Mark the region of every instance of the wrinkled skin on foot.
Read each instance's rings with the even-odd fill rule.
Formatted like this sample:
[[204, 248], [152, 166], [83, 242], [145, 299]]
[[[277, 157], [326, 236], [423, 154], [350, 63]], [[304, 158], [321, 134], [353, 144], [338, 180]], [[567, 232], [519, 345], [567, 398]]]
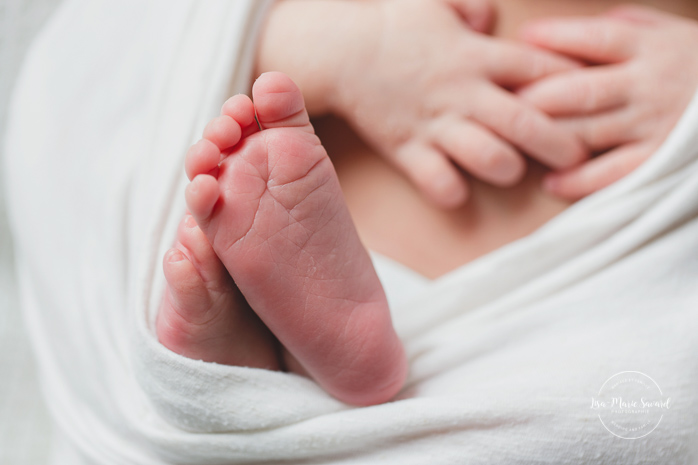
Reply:
[[[224, 105], [222, 114], [206, 127], [203, 139], [193, 146], [187, 156], [186, 169], [191, 182], [186, 191], [187, 206], [214, 253], [232, 278], [227, 285], [228, 301], [239, 290], [259, 318], [288, 351], [287, 364], [299, 371], [306, 372], [331, 394], [348, 403], [366, 405], [387, 401], [399, 391], [406, 376], [407, 367], [403, 348], [393, 328], [385, 296], [368, 256], [355, 231], [331, 162], [310, 124], [300, 91], [288, 77], [280, 73], [265, 73], [253, 87], [254, 104], [245, 96], [235, 96]], [[222, 324], [211, 328], [211, 333], [198, 335], [202, 339], [235, 339], [241, 328]], [[190, 287], [207, 300], [212, 299], [201, 287]], [[168, 279], [168, 293], [177, 294], [176, 283]], [[255, 112], [264, 131], [255, 132]], [[262, 346], [270, 347], [267, 338]]]

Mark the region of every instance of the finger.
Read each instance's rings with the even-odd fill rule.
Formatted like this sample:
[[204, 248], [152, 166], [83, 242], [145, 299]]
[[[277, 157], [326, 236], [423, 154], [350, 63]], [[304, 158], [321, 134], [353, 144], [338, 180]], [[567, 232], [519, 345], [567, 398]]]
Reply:
[[639, 137], [636, 133], [636, 126], [633, 122], [632, 112], [624, 107], [623, 109], [586, 117], [572, 118], [561, 118], [556, 120], [560, 127], [574, 134], [591, 150], [596, 152], [605, 150], [635, 141]]
[[615, 63], [624, 61], [633, 56], [636, 50], [637, 38], [636, 30], [631, 24], [607, 17], [597, 17], [593, 18], [564, 18], [540, 20], [530, 23], [522, 29], [521, 35], [522, 39], [532, 44], [560, 53], [596, 63]]
[[632, 172], [651, 156], [654, 151], [655, 147], [647, 144], [629, 144], [618, 148], [591, 160], [578, 167], [566, 172], [548, 174], [544, 179], [544, 189], [554, 195], [572, 200], [577, 200], [604, 188], [624, 177]]
[[432, 124], [430, 130], [433, 143], [444, 151], [457, 164], [469, 173], [482, 180], [501, 187], [505, 187], [513, 185], [520, 181], [525, 173], [526, 165], [521, 155], [512, 147], [486, 129], [476, 123], [455, 116], [441, 118]]
[[606, 16], [629, 21], [639, 24], [650, 25], [657, 25], [667, 21], [668, 20], [674, 18], [674, 16], [668, 14], [652, 8], [638, 5], [627, 4], [613, 8], [606, 13]]
[[468, 197], [468, 189], [465, 179], [457, 169], [442, 153], [426, 143], [413, 142], [398, 148], [394, 162], [429, 200], [439, 207], [449, 209], [462, 205]]
[[615, 66], [607, 66], [586, 68], [544, 78], [517, 92], [520, 97], [551, 116], [569, 116], [595, 113], [612, 109], [628, 103], [628, 80]]
[[518, 87], [535, 81], [543, 77], [559, 72], [568, 71], [578, 68], [582, 65], [576, 61], [517, 43], [499, 39], [495, 42], [488, 38], [484, 38], [488, 42], [483, 44], [483, 64], [487, 77], [494, 83], [504, 87]]
[[494, 6], [490, 0], [446, 0], [446, 3], [456, 10], [459, 14], [468, 24], [471, 28], [478, 32], [486, 34], [490, 33], [495, 22], [496, 12]]
[[511, 94], [497, 88], [492, 88], [478, 94], [479, 99], [473, 102], [472, 118], [521, 150], [549, 167], [556, 169], [568, 168], [577, 164], [588, 157], [588, 152], [574, 134], [567, 129], [561, 127], [539, 110], [522, 101]]

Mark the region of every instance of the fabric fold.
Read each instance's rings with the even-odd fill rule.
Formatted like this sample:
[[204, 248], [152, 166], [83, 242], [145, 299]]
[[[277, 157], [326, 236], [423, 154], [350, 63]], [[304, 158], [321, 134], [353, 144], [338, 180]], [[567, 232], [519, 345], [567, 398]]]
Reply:
[[[44, 396], [65, 438], [55, 463], [130, 464], [334, 463], [338, 464], [509, 463], [691, 463], [696, 458], [697, 372], [694, 360], [698, 345], [698, 96], [665, 143], [647, 163], [619, 182], [583, 200], [531, 234], [430, 283], [409, 299], [394, 298], [393, 319], [411, 360], [408, 384], [392, 403], [362, 408], [351, 407], [332, 398], [309, 380], [292, 374], [194, 361], [168, 351], [155, 339], [154, 322], [164, 286], [160, 259], [174, 241], [176, 226], [184, 211], [183, 154], [229, 95], [249, 89], [257, 36], [271, 2], [253, 0], [108, 3], [68, 0], [42, 33], [28, 57], [12, 102], [6, 161], [9, 214], [16, 247], [23, 311], [40, 366]], [[609, 377], [626, 370], [648, 373], [673, 400], [656, 429], [641, 441], [621, 440], [605, 429], [589, 403]]]

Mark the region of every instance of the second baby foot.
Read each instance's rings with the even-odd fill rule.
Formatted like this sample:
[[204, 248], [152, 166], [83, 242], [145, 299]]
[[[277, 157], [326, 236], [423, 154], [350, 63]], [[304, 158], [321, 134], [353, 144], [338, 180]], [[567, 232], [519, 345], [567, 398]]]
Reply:
[[[266, 73], [259, 78], [253, 88], [254, 105], [245, 96], [236, 96], [224, 105], [224, 115], [208, 125], [199, 147], [187, 161], [187, 170], [191, 180], [186, 192], [188, 208], [251, 307], [271, 331], [307, 372], [329, 393], [348, 403], [364, 406], [387, 401], [399, 391], [406, 377], [407, 366], [403, 347], [393, 328], [385, 295], [365, 249], [359, 239], [348, 211], [332, 164], [310, 124], [300, 89], [282, 73]], [[244, 137], [253, 121], [255, 112], [263, 130]], [[229, 147], [221, 153], [211, 147]]]
[[178, 228], [176, 245], [165, 254], [163, 265], [167, 286], [158, 314], [156, 326], [158, 338], [163, 345], [174, 352], [189, 358], [229, 365], [245, 366], [275, 370], [279, 369], [278, 342], [247, 304], [192, 216], [186, 213]]

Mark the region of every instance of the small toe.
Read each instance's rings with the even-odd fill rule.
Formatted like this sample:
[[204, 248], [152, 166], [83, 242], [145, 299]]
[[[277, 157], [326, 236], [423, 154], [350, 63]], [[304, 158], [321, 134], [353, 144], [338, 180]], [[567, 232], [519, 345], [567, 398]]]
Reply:
[[189, 179], [193, 180], [197, 175], [209, 173], [217, 167], [220, 161], [221, 153], [218, 147], [212, 142], [206, 139], [202, 139], [190, 147], [185, 159], [185, 170]]
[[194, 218], [191, 214], [186, 214], [180, 224], [177, 236], [178, 241], [186, 248], [193, 253], [197, 261], [201, 260], [206, 261], [210, 258], [214, 258], [215, 254], [207, 239], [199, 227]]
[[208, 292], [204, 283], [201, 277], [193, 264], [182, 251], [176, 248], [172, 248], [165, 254], [163, 262], [163, 269], [168, 286], [168, 299], [174, 310], [187, 320], [189, 321], [192, 315], [181, 315], [185, 312], [189, 309], [200, 309], [202, 300], [208, 301]]
[[242, 128], [255, 124], [255, 110], [252, 100], [247, 96], [243, 94], [239, 94], [232, 97], [225, 102], [222, 108], [221, 113], [230, 117], [236, 121]]
[[230, 285], [227, 272], [209, 242], [205, 235], [191, 215], [185, 215], [179, 227], [177, 237], [179, 242], [189, 251], [189, 255], [191, 260], [197, 268], [202, 278], [209, 286], [216, 286], [221, 287], [226, 285]]
[[204, 139], [206, 139], [214, 143], [220, 150], [224, 150], [233, 146], [239, 142], [242, 134], [240, 125], [232, 118], [226, 115], [222, 115], [215, 118], [210, 121], [205, 128], [203, 134]]
[[185, 194], [187, 206], [193, 217], [199, 225], [207, 222], [219, 197], [219, 188], [217, 180], [212, 176], [203, 174], [195, 177], [186, 188]]

